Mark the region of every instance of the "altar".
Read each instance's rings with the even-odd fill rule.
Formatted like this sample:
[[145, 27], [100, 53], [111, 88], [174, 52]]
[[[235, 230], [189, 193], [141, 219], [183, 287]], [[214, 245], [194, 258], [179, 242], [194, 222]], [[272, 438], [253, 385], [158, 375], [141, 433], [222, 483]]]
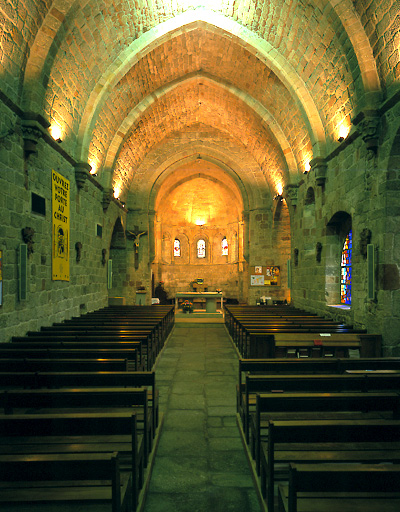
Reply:
[[222, 293], [214, 292], [199, 292], [190, 291], [186, 292], [176, 292], [175, 301], [175, 308], [178, 312], [179, 304], [179, 299], [188, 300], [193, 302], [197, 299], [205, 299], [205, 308], [207, 313], [216, 313], [217, 309], [217, 303], [218, 301], [222, 312], [223, 306], [223, 297]]

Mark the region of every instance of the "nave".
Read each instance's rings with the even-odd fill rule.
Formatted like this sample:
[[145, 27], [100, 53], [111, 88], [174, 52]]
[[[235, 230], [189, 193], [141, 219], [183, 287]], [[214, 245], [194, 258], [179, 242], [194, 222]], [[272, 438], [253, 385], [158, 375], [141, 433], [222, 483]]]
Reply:
[[174, 329], [156, 365], [157, 384], [160, 391], [160, 412], [164, 412], [164, 420], [145, 506], [144, 512], [242, 512], [258, 512], [260, 508], [236, 420], [236, 387], [238, 371], [238, 357], [223, 324], [212, 323], [202, 324], [193, 319], [189, 324], [176, 321]]

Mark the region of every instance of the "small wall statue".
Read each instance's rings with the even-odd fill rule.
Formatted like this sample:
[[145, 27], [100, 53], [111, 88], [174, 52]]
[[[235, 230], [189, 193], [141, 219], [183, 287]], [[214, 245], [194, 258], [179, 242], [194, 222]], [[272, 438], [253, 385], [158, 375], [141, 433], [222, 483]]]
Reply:
[[296, 248], [294, 250], [294, 262], [295, 266], [298, 266], [298, 264], [299, 250], [300, 249]]
[[82, 243], [80, 242], [76, 242], [75, 246], [76, 252], [76, 262], [80, 262], [81, 258], [82, 247]]
[[370, 230], [366, 228], [364, 228], [361, 233], [360, 236], [360, 253], [363, 257], [365, 260], [367, 257], [367, 245], [370, 244], [371, 238], [372, 235]]
[[316, 247], [316, 260], [318, 263], [321, 262], [322, 248], [322, 244], [321, 242], [317, 242]]
[[33, 241], [33, 237], [35, 233], [34, 229], [30, 227], [26, 227], [21, 230], [22, 237], [24, 242], [27, 246], [27, 251], [28, 257], [34, 252], [33, 245], [35, 242]]

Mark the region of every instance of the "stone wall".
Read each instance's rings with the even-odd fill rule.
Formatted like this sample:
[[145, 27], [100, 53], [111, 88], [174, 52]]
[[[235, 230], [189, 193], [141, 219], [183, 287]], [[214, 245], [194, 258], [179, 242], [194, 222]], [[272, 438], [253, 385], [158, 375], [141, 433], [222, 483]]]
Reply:
[[[3, 106], [1, 114], [0, 133], [4, 133], [11, 124], [14, 132], [0, 140], [0, 188], [1, 192], [0, 213], [0, 248], [3, 252], [2, 266], [3, 274], [3, 303], [0, 309], [0, 342], [8, 342], [12, 336], [23, 335], [27, 332], [105, 306], [108, 302], [107, 277], [107, 264], [112, 231], [116, 217], [120, 214], [120, 208], [112, 201], [107, 211], [103, 211], [102, 200], [104, 191], [92, 181], [87, 180], [82, 189], [77, 189], [74, 166], [40, 137], [36, 146], [37, 154], [33, 153], [24, 159], [24, 141], [19, 117]], [[51, 255], [52, 229], [51, 172], [52, 168], [70, 182], [70, 277], [70, 282], [52, 280], [52, 259]], [[33, 252], [28, 258], [27, 271], [28, 284], [26, 300], [19, 300], [18, 291], [19, 270], [17, 257], [20, 244], [24, 243], [21, 230], [27, 227], [34, 229]], [[45, 215], [33, 213], [31, 204], [32, 192], [45, 199]], [[75, 246], [78, 241], [82, 246], [79, 262]], [[102, 226], [102, 237], [97, 236], [97, 225]]]
[[[395, 137], [398, 124], [394, 119], [395, 112], [400, 113], [396, 105], [393, 111], [386, 112], [386, 118], [382, 116], [379, 145], [376, 152], [370, 150], [360, 134], [341, 150], [332, 154], [328, 161], [325, 184], [319, 187], [313, 174], [306, 174], [299, 187], [297, 206], [291, 208], [293, 286], [291, 291], [293, 305], [332, 318], [383, 336], [383, 354], [391, 356], [399, 355], [400, 338], [399, 277], [399, 227], [400, 213], [398, 141]], [[339, 303], [340, 250], [344, 239], [340, 224], [334, 223], [347, 215], [351, 220], [353, 235], [353, 250], [352, 303], [351, 308], [333, 307]], [[374, 300], [367, 300], [367, 257], [362, 253], [363, 233], [367, 229], [371, 234], [369, 242], [374, 245], [376, 263], [375, 268], [376, 293]], [[322, 246], [321, 260], [317, 261], [316, 245], [319, 241]], [[392, 153], [393, 157], [388, 165], [388, 156]], [[389, 129], [388, 116], [392, 118]], [[310, 201], [313, 193], [316, 199]]]

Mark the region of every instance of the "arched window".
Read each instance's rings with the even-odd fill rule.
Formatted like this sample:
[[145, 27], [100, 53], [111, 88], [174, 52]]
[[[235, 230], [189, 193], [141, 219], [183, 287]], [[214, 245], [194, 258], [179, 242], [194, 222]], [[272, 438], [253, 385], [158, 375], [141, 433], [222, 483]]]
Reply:
[[346, 237], [343, 247], [341, 257], [341, 303], [349, 305], [351, 304], [351, 294], [352, 272], [352, 231], [350, 230]]
[[181, 244], [179, 239], [175, 239], [174, 242], [174, 257], [180, 257], [181, 255]]
[[225, 236], [222, 240], [221, 245], [222, 256], [228, 256], [228, 242]]
[[199, 239], [197, 243], [197, 257], [200, 258], [205, 258], [206, 254], [206, 247], [205, 240], [203, 239]]

